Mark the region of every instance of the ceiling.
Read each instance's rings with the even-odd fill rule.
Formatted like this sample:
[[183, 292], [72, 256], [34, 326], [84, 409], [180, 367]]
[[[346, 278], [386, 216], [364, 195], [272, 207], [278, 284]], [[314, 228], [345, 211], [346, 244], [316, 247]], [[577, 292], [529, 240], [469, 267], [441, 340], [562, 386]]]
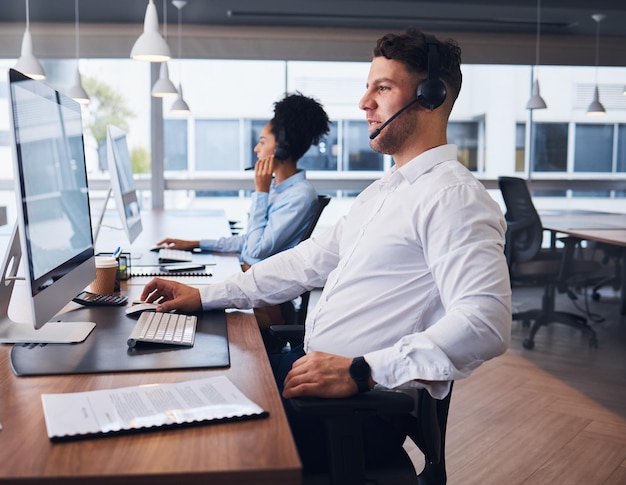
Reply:
[[[462, 47], [464, 63], [534, 64], [537, 33], [537, 0], [189, 0], [180, 12], [182, 19], [184, 44], [182, 56], [192, 58], [228, 58], [327, 60], [369, 60], [373, 41], [383, 33], [394, 31], [399, 32], [411, 25], [440, 36], [455, 38]], [[602, 43], [601, 66], [626, 66], [626, 0], [541, 0], [541, 59], [545, 64], [592, 65], [594, 61], [594, 41], [598, 24], [590, 16], [602, 12], [607, 17], [599, 24]], [[148, 0], [80, 0], [81, 54], [85, 57], [126, 57], [141, 30]], [[74, 13], [75, 0], [29, 0], [31, 29], [37, 55], [44, 57], [73, 57]], [[18, 53], [26, 17], [25, 0], [0, 0], [0, 56], [13, 57]], [[163, 10], [165, 4], [169, 37], [177, 34], [176, 26], [179, 12], [170, 0], [154, 0], [161, 24], [164, 19]]]
[[[183, 23], [201, 25], [294, 27], [389, 29], [402, 29], [410, 24], [425, 30], [457, 32], [536, 33], [537, 0], [441, 0], [431, 1], [409, 0], [189, 0], [181, 12]], [[595, 36], [596, 23], [590, 16], [596, 12], [608, 15], [601, 25], [601, 34], [608, 36], [626, 36], [626, 0], [544, 0], [541, 5], [541, 32], [545, 34]], [[82, 0], [79, 4], [81, 23], [111, 23], [134, 24], [143, 22], [147, 0]], [[30, 19], [32, 23], [73, 23], [75, 18], [74, 0], [30, 0]], [[1, 0], [0, 5], [0, 22], [25, 22], [25, 0]], [[176, 24], [178, 12], [170, 0], [167, 4], [168, 24]], [[161, 22], [163, 19], [163, 0], [155, 0]]]

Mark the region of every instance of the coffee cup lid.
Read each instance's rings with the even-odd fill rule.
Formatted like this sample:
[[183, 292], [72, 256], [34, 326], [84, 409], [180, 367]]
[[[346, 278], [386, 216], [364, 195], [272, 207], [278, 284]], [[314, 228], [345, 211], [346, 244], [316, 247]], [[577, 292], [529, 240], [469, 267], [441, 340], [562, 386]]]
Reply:
[[115, 267], [119, 266], [117, 261], [114, 257], [108, 256], [97, 256], [96, 255], [95, 260], [96, 267], [105, 268]]

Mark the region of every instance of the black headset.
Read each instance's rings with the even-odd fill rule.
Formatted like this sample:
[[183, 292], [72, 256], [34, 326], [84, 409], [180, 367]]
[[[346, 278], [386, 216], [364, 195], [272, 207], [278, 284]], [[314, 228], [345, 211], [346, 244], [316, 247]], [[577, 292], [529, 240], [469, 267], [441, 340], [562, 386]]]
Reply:
[[418, 85], [416, 94], [419, 104], [431, 110], [435, 109], [442, 105], [446, 98], [447, 92], [445, 85], [439, 77], [439, 59], [438, 42], [433, 35], [424, 34], [425, 42], [428, 48], [428, 56], [427, 60], [428, 66], [428, 77]]
[[288, 159], [290, 156], [290, 151], [285, 142], [285, 131], [284, 127], [280, 127], [278, 133], [278, 137], [277, 146], [274, 151], [274, 157], [279, 160], [283, 161]]

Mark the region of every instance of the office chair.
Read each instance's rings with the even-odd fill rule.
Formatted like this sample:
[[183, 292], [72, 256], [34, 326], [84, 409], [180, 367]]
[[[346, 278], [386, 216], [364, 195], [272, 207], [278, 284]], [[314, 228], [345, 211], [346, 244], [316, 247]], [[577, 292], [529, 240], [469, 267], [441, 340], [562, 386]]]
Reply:
[[[290, 322], [295, 325], [303, 325], [306, 318], [310, 296], [310, 291], [307, 291], [300, 295], [300, 303], [297, 309], [292, 301], [286, 302], [280, 305], [284, 322]], [[325, 195], [318, 195], [317, 204], [317, 208], [304, 233], [300, 240], [300, 242], [307, 240], [312, 234], [320, 218], [322, 213], [329, 203], [332, 197]]]
[[604, 254], [600, 264], [604, 265], [612, 265], [613, 269], [613, 273], [608, 276], [604, 276], [595, 281], [592, 290], [592, 299], [597, 302], [601, 297], [599, 290], [604, 286], [609, 285], [617, 292], [623, 283], [621, 280], [621, 268], [622, 264], [626, 264], [626, 261], [622, 261], [623, 257], [621, 248], [616, 246], [604, 243], [596, 243], [594, 247], [594, 251], [600, 251]]
[[560, 249], [542, 249], [544, 230], [540, 218], [532, 201], [531, 195], [524, 179], [500, 176], [498, 182], [506, 208], [505, 218], [507, 225], [505, 252], [512, 283], [539, 284], [544, 286], [541, 308], [513, 314], [513, 320], [522, 320], [526, 326], [533, 322], [526, 339], [522, 342], [525, 349], [534, 349], [534, 336], [541, 327], [553, 323], [560, 323], [576, 328], [589, 335], [589, 345], [597, 348], [597, 338], [594, 330], [588, 325], [585, 317], [577, 314], [555, 310], [556, 292], [567, 293], [570, 298], [576, 299], [575, 294], [567, 287], [573, 277], [585, 278], [599, 270], [598, 262], [575, 259], [574, 254], [576, 247], [580, 240], [572, 237], [563, 238], [564, 247]]
[[[412, 389], [413, 396], [406, 393], [390, 390], [376, 390], [346, 398], [335, 399], [317, 398], [295, 398], [290, 400], [291, 405], [300, 413], [307, 416], [319, 417], [324, 424], [328, 446], [329, 472], [324, 475], [317, 474], [305, 475], [304, 480], [305, 485], [314, 485], [325, 483], [346, 485], [372, 483], [391, 484], [445, 485], [447, 481], [445, 458], [445, 443], [447, 423], [453, 382], [450, 391], [443, 400], [436, 400], [424, 389]], [[419, 474], [404, 449], [400, 449], [396, 458], [383, 468], [372, 469], [364, 460], [362, 425], [364, 418], [373, 415], [385, 416], [393, 420], [394, 425], [402, 427], [425, 456], [425, 466]]]
[[240, 234], [244, 227], [240, 226], [240, 221], [228, 220], [230, 229], [232, 235], [236, 235]]

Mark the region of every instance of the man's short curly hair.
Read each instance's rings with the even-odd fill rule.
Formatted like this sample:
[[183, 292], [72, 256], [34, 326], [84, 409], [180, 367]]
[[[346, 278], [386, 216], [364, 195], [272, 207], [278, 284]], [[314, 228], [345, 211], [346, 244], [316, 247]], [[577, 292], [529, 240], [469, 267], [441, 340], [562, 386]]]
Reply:
[[[410, 71], [421, 74], [428, 74], [428, 47], [423, 33], [415, 28], [408, 28], [404, 34], [386, 34], [378, 40], [374, 49], [373, 54], [376, 58], [381, 56], [391, 60], [396, 60], [405, 64]], [[462, 82], [461, 63], [461, 49], [453, 39], [443, 41], [437, 40], [440, 64], [439, 69], [439, 77], [446, 84], [449, 96], [455, 101], [460, 91]]]
[[274, 116], [270, 121], [271, 131], [278, 140], [279, 130], [284, 129], [285, 142], [294, 161], [298, 160], [305, 154], [312, 144], [317, 145], [323, 136], [329, 132], [330, 128], [329, 118], [322, 105], [314, 99], [295, 92], [274, 103]]

